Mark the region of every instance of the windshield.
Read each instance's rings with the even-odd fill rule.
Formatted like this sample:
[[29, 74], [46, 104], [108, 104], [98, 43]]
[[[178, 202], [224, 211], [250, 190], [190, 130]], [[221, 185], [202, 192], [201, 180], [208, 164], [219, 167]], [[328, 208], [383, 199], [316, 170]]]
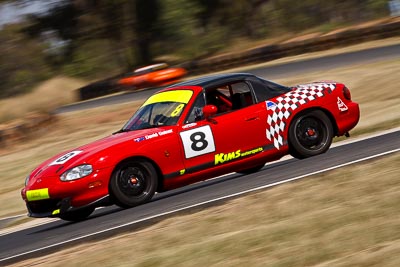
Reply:
[[178, 121], [182, 113], [190, 99], [193, 93], [191, 90], [174, 90], [172, 91], [167, 91], [155, 94], [148, 99], [139, 109], [125, 125], [122, 129], [122, 131], [128, 131], [142, 129], [165, 126], [175, 125]]

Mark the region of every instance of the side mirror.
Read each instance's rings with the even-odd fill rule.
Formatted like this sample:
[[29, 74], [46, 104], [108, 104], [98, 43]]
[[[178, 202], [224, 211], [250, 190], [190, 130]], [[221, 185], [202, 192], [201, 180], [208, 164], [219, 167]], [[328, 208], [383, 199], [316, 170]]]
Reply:
[[209, 119], [212, 116], [216, 114], [217, 114], [217, 107], [214, 105], [207, 105], [203, 107], [203, 114], [205, 119]]

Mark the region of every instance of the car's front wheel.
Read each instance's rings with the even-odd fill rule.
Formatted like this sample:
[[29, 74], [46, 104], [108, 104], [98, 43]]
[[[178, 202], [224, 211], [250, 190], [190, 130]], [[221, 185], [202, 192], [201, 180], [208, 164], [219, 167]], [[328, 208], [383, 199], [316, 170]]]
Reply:
[[292, 156], [301, 159], [324, 153], [328, 150], [332, 142], [333, 136], [333, 127], [331, 121], [325, 113], [319, 110], [312, 110], [314, 111], [305, 112], [294, 118], [289, 128], [288, 136], [289, 146], [289, 151]]
[[158, 179], [157, 178], [157, 173], [154, 167], [150, 162], [143, 160], [132, 160], [121, 164], [117, 170], [113, 174], [110, 181], [110, 189], [111, 197], [114, 203], [119, 206], [125, 208], [133, 207], [144, 203], [150, 200], [153, 196], [157, 188]]

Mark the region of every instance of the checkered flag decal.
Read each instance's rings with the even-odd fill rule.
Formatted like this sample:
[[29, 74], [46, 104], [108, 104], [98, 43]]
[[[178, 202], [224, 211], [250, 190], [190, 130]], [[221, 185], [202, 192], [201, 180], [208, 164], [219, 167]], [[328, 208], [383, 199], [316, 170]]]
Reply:
[[269, 126], [266, 131], [266, 136], [268, 140], [272, 140], [275, 147], [279, 150], [280, 146], [283, 146], [283, 133], [286, 126], [287, 120], [292, 113], [296, 109], [302, 105], [314, 100], [327, 94], [331, 94], [334, 89], [336, 88], [336, 84], [332, 83], [316, 83], [314, 84], [299, 85], [294, 91], [289, 92], [282, 96], [276, 99], [276, 104], [273, 108], [273, 113], [267, 117], [267, 122]]

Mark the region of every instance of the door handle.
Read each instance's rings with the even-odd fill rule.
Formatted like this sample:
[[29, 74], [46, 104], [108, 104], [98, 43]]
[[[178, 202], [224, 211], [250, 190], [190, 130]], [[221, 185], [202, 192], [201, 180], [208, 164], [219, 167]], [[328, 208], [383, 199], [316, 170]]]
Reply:
[[260, 118], [257, 116], [253, 117], [251, 117], [245, 118], [245, 121], [250, 121], [257, 120]]

